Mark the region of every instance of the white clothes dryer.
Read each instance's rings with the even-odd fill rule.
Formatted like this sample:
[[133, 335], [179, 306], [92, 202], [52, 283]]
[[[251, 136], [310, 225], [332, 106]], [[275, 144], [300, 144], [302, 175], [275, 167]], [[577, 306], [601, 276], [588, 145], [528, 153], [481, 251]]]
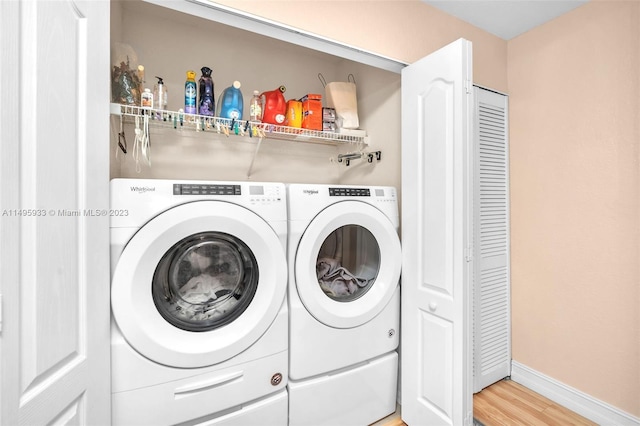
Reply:
[[396, 403], [398, 356], [396, 350], [399, 339], [399, 284], [401, 265], [401, 249], [398, 235], [399, 221], [396, 189], [390, 187], [292, 184], [288, 187], [289, 217], [289, 243], [288, 247], [290, 335], [289, 358], [289, 425], [359, 425], [370, 424], [395, 411]]
[[114, 425], [171, 425], [176, 424], [247, 425], [286, 425], [288, 404], [286, 387], [288, 366], [287, 346], [288, 340], [286, 291], [287, 281], [286, 248], [287, 233], [286, 190], [284, 184], [266, 183], [114, 179], [111, 183], [111, 249], [112, 281], [111, 298], [112, 316], [111, 339], [112, 365], [112, 421]]

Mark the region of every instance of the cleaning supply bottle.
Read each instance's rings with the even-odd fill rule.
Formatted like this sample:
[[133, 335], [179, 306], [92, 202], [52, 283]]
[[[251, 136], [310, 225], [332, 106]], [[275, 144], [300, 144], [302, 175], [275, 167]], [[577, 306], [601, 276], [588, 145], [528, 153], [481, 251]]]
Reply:
[[302, 126], [303, 114], [302, 102], [299, 100], [292, 99], [287, 101], [286, 106], [286, 111], [284, 125], [291, 127], [299, 128]]
[[260, 97], [264, 99], [263, 104], [263, 114], [262, 121], [265, 123], [276, 124], [280, 125], [284, 123], [286, 112], [286, 102], [283, 94], [287, 88], [283, 85], [272, 91], [263, 92]]
[[201, 68], [202, 75], [199, 80], [199, 114], [206, 116], [214, 116], [215, 111], [214, 94], [214, 84], [211, 75], [212, 70], [206, 66]]
[[243, 115], [243, 97], [240, 90], [241, 84], [239, 81], [234, 81], [232, 86], [226, 88], [219, 99], [218, 104], [218, 116], [224, 118], [241, 120]]
[[185, 113], [192, 114], [196, 114], [197, 110], [196, 107], [196, 98], [197, 94], [195, 78], [196, 74], [195, 72], [190, 70], [191, 71], [187, 71], [187, 79], [185, 83]]
[[250, 121], [255, 121], [259, 122], [262, 118], [262, 99], [258, 90], [253, 90], [253, 96], [250, 103]]
[[146, 108], [153, 109], [154, 106], [153, 101], [153, 92], [152, 94], [149, 88], [145, 88], [143, 93], [141, 95], [141, 104], [142, 108]]
[[155, 76], [158, 80], [154, 87], [153, 96], [155, 103], [155, 108], [161, 112], [156, 113], [158, 118], [162, 118], [162, 111], [166, 110], [167, 107], [168, 95], [167, 91], [164, 85], [162, 77]]

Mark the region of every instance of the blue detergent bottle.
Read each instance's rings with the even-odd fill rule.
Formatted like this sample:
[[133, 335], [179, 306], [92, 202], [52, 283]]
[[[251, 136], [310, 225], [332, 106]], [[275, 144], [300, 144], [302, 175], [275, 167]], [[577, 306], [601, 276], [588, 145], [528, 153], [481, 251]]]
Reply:
[[241, 90], [240, 92], [241, 83], [238, 81], [234, 81], [232, 86], [226, 88], [223, 92], [218, 101], [218, 116], [223, 118], [241, 120], [243, 115], [243, 98]]

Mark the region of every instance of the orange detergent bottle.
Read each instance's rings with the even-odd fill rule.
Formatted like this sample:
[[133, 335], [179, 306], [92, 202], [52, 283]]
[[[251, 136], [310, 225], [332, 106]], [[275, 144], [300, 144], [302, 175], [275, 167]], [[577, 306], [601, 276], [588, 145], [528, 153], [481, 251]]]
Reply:
[[260, 95], [263, 100], [263, 111], [262, 122], [267, 123], [280, 125], [284, 124], [286, 112], [286, 102], [283, 94], [287, 90], [283, 85], [275, 90], [264, 92]]
[[293, 99], [287, 101], [285, 120], [284, 125], [290, 127], [301, 128], [303, 114], [302, 113], [302, 102], [298, 100]]

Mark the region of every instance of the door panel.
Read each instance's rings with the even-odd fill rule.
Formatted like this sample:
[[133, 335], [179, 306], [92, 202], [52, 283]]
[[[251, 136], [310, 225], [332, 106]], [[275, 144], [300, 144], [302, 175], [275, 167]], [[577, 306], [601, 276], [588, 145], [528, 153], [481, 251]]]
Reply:
[[439, 120], [430, 120], [420, 132], [422, 136], [422, 153], [421, 164], [430, 166], [421, 170], [423, 189], [421, 196], [422, 205], [420, 210], [423, 214], [422, 238], [424, 253], [422, 257], [422, 266], [423, 286], [430, 287], [432, 291], [437, 291], [452, 296], [452, 250], [450, 237], [453, 226], [453, 198], [451, 193], [453, 185], [453, 133], [446, 131], [455, 125], [452, 108], [455, 87], [453, 81], [440, 81], [436, 80], [420, 98], [420, 111], [423, 111], [424, 117], [439, 117]]
[[1, 182], [2, 238], [1, 255], [4, 316], [1, 345], [2, 386], [0, 424], [109, 424], [109, 309], [108, 216], [89, 212], [108, 210], [108, 24], [109, 6], [107, 2], [22, 1], [0, 3], [3, 59], [0, 85], [2, 92]]
[[475, 242], [474, 307], [474, 393], [479, 391], [511, 374], [510, 293], [509, 186], [508, 140], [508, 113], [507, 96], [474, 86], [474, 106], [475, 110], [474, 131], [474, 145], [476, 162], [474, 186]]
[[402, 179], [403, 185], [402, 230], [403, 255], [402, 332], [402, 418], [408, 425], [455, 425], [472, 424], [471, 353], [471, 265], [469, 251], [471, 240], [471, 132], [471, 43], [461, 39], [405, 68], [402, 73]]

